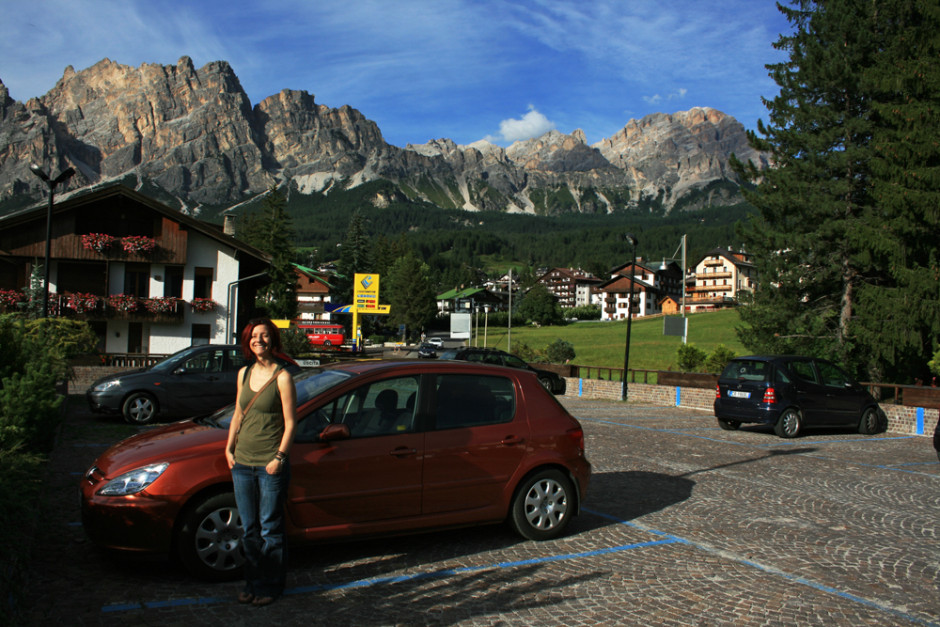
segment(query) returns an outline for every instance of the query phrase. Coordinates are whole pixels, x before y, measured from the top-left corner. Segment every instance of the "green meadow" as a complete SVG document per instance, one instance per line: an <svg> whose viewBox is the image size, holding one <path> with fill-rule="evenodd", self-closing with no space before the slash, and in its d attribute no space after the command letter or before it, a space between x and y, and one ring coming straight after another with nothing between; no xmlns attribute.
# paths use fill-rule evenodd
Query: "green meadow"
<svg viewBox="0 0 940 627"><path fill-rule="evenodd" d="M558 338L571 343L576 355L571 363L583 366L623 368L627 326L627 321L605 322L579 322L563 326L533 327L513 327L510 334L505 327L496 328L485 325L482 316L479 321L478 334L470 344L480 346L486 346L509 350L521 342L534 349L543 350ZM647 319L633 319L631 331L630 370L677 370L677 352L683 338L663 335L663 317ZM688 315L689 343L710 354L720 343L739 355L749 353L737 336L736 328L743 325L735 308L711 312Z"/></svg>

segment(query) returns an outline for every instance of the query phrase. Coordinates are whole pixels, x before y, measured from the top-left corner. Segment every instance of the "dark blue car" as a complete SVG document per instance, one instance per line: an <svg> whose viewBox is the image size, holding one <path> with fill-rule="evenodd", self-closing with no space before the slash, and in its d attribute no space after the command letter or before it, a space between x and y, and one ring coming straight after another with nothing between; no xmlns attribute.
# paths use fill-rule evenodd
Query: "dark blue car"
<svg viewBox="0 0 940 627"><path fill-rule="evenodd" d="M737 429L742 423L761 423L773 425L776 435L786 438L796 437L806 426L840 426L855 427L861 434L875 434L885 429L886 419L883 412L869 392L833 363L818 358L795 356L749 356L732 359L719 377L714 405L714 412L720 427L727 430Z"/></svg>
<svg viewBox="0 0 940 627"><path fill-rule="evenodd" d="M99 379L85 392L90 409L94 412L123 415L126 421L133 424L147 424L159 418L186 418L210 413L235 401L237 372L246 363L239 344L223 345L198 345L181 350L148 368L111 375ZM284 361L284 365L293 373L301 371L297 363Z"/></svg>

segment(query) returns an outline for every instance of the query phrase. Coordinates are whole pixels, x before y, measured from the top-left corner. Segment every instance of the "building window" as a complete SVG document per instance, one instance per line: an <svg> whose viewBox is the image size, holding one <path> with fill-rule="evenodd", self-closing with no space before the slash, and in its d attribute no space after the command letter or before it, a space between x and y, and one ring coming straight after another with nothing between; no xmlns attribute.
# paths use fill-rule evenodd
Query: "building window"
<svg viewBox="0 0 940 627"><path fill-rule="evenodd" d="M196 267L194 270L194 289L193 298L212 298L212 289L213 269L210 267Z"/></svg>
<svg viewBox="0 0 940 627"><path fill-rule="evenodd" d="M166 266L165 270L164 297L182 298L183 284L183 266Z"/></svg>
<svg viewBox="0 0 940 627"><path fill-rule="evenodd" d="M149 264L143 263L125 263L125 277L123 293L141 298L149 298L150 268Z"/></svg>
<svg viewBox="0 0 940 627"><path fill-rule="evenodd" d="M207 324L193 324L191 331L191 345L205 345L210 343L210 335L211 325Z"/></svg>

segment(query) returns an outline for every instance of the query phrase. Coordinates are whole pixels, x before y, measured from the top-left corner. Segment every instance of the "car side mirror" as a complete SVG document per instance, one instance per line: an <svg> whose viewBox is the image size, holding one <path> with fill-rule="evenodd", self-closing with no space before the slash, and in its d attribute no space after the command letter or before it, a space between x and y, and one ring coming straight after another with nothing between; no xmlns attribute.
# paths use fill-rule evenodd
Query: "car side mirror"
<svg viewBox="0 0 940 627"><path fill-rule="evenodd" d="M319 435L319 441L328 442L349 439L351 436L348 425L344 424L330 424L321 431Z"/></svg>

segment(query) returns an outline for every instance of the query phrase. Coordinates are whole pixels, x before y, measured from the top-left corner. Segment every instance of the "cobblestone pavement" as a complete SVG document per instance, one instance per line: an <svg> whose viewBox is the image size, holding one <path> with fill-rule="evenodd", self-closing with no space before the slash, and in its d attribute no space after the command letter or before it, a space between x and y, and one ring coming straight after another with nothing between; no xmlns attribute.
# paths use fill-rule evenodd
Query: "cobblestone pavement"
<svg viewBox="0 0 940 627"><path fill-rule="evenodd" d="M31 597L22 617L27 625L306 625L853 625L940 625L940 465L928 437L868 436L845 431L810 431L795 440L779 440L769 429L754 427L722 432L706 412L609 402L566 399L562 402L583 422L594 473L583 512L563 539L542 543L524 541L500 526L300 549L292 553L287 595L267 608L241 607L234 601L237 583L204 583L161 559L113 559L95 550L85 539L79 521L77 482L81 473L108 444L134 431L134 427L89 414L75 395L53 460L30 580Z"/></svg>

